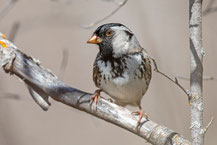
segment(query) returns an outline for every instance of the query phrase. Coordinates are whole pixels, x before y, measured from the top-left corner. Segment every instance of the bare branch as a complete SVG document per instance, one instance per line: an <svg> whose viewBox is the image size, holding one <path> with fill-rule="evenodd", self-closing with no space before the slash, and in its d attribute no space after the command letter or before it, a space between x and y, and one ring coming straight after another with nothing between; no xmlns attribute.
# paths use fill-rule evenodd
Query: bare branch
<svg viewBox="0 0 217 145"><path fill-rule="evenodd" d="M213 5L215 1L216 0L210 0L206 8L203 12L203 16L206 16L211 13L216 12L217 12L217 7L213 7Z"/></svg>
<svg viewBox="0 0 217 145"><path fill-rule="evenodd" d="M204 134L207 132L212 123L214 119L214 117L212 117L210 121L206 127L204 129Z"/></svg>
<svg viewBox="0 0 217 145"><path fill-rule="evenodd" d="M154 65L155 69L154 67L154 71L155 71L168 79L175 84L182 90L184 91L184 92L188 97L189 99L191 97L191 93L187 90L179 83L177 78L176 77L173 79L169 76L159 70L156 62L154 58L150 56L149 57L152 61Z"/></svg>
<svg viewBox="0 0 217 145"><path fill-rule="evenodd" d="M11 40L9 41L14 42L18 31L20 27L20 22L15 22L12 26L12 27L9 34L8 40Z"/></svg>
<svg viewBox="0 0 217 145"><path fill-rule="evenodd" d="M208 76L204 76L203 79L205 81L211 81L215 80L216 82L217 78ZM177 76L178 79L181 79L186 81L190 81L190 78L181 76Z"/></svg>
<svg viewBox="0 0 217 145"><path fill-rule="evenodd" d="M63 49L62 54L63 52L62 56L62 60L60 68L59 77L62 81L63 80L64 74L65 71L68 63L69 54L68 49Z"/></svg>
<svg viewBox="0 0 217 145"><path fill-rule="evenodd" d="M126 4L128 0L124 0L123 2L118 3L118 7L114 10L108 15L99 20L98 20L95 22L93 22L89 24L85 24L81 25L83 28L88 29L93 27L103 21L107 19L113 15L121 8Z"/></svg>
<svg viewBox="0 0 217 145"><path fill-rule="evenodd" d="M119 1L121 0L101 0L104 1L109 2L113 2L119 5L121 3L123 3Z"/></svg>
<svg viewBox="0 0 217 145"><path fill-rule="evenodd" d="M9 99L20 100L21 97L20 96L16 94L8 93L0 92L0 99Z"/></svg>
<svg viewBox="0 0 217 145"><path fill-rule="evenodd" d="M48 100L48 96L49 97L47 94L43 93L42 93L39 91L35 90L35 88L32 88L30 85L26 84L27 90L28 88L29 93L32 97L35 102L45 111L47 111L49 108L51 104L50 103Z"/></svg>
<svg viewBox="0 0 217 145"><path fill-rule="evenodd" d="M56 2L69 4L70 3L74 1L72 0L51 0L52 2Z"/></svg>
<svg viewBox="0 0 217 145"><path fill-rule="evenodd" d="M110 102L102 98L101 98L97 104L97 111L95 111L94 107L89 105L92 95L90 94L69 86L61 81L52 73L45 68L41 67L39 63L35 61L35 59L27 55L22 52L14 45L10 42L5 39L0 35L0 65L2 66L6 73L14 74L20 78L35 91L39 94L43 94L52 98L57 101L90 114L102 119L129 131L141 137L146 140L150 143L154 145L170 145L174 144L179 145L190 145L191 143L185 139L179 134L168 128L160 125L151 120L147 120L144 118L140 121L143 123L139 126L137 126L137 122L138 116L133 115L132 112L127 109Z"/></svg>
<svg viewBox="0 0 217 145"><path fill-rule="evenodd" d="M203 57L205 53L205 51L203 47L202 38L202 1L204 0L190 0L189 13L189 24L190 50L191 54L190 69L190 90L192 94L192 96L190 99L190 103L192 104L190 107L190 114L191 122L190 126L191 132L192 141L192 145L204 145L204 135L201 131L204 129L203 124L203 66L202 61L203 63Z"/></svg>
<svg viewBox="0 0 217 145"><path fill-rule="evenodd" d="M217 12L217 7L212 7L214 8L210 8L204 11L203 14L205 16L206 16L211 13Z"/></svg>
<svg viewBox="0 0 217 145"><path fill-rule="evenodd" d="M0 17L1 17L5 15L6 15L6 14L8 11L8 9L9 11L11 7L12 9L12 6L18 1L16 0L6 0L8 1L4 4L1 4L0 11ZM1 19L0 18L0 20L1 20Z"/></svg>

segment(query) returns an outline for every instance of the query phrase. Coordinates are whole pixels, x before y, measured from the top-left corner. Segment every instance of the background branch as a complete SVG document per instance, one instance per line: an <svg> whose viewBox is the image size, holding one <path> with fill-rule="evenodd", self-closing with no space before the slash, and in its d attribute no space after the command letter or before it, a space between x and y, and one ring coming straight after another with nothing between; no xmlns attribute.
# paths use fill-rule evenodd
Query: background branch
<svg viewBox="0 0 217 145"><path fill-rule="evenodd" d="M20 22L18 21L14 23L13 23L12 27L8 36L8 40L12 41L10 42L15 42L15 39L17 35L17 33L20 27Z"/></svg>
<svg viewBox="0 0 217 145"><path fill-rule="evenodd" d="M85 24L81 25L82 27L87 29L90 28L91 28L103 21L107 19L113 15L122 7L126 4L128 0L124 0L123 2L119 2L118 5L119 6L115 9L108 15L99 20L95 21L96 22L92 22L89 24Z"/></svg>
<svg viewBox="0 0 217 145"><path fill-rule="evenodd" d="M4 4L1 4L0 9L0 17L4 16L8 11L8 9L9 11L11 7L12 9L12 6L18 1L16 0L6 0L8 1ZM1 20L1 19L0 18L0 20Z"/></svg>
<svg viewBox="0 0 217 145"><path fill-rule="evenodd" d="M204 129L204 133L206 133L209 128L212 124L214 119L214 117L212 117L210 121Z"/></svg>
<svg viewBox="0 0 217 145"><path fill-rule="evenodd" d="M21 96L16 94L9 93L5 92L0 92L0 99L7 99L20 100Z"/></svg>
<svg viewBox="0 0 217 145"><path fill-rule="evenodd" d="M203 79L205 81L214 81L215 80L216 82L217 78L210 76L204 76ZM185 81L190 81L190 78L182 76L177 76L177 78Z"/></svg>
<svg viewBox="0 0 217 145"><path fill-rule="evenodd" d="M65 71L68 63L69 57L69 50L67 49L62 49L62 59L60 67L59 76L60 79L63 80Z"/></svg>
<svg viewBox="0 0 217 145"><path fill-rule="evenodd" d="M190 145L191 143L185 139L179 134L168 128L160 125L150 120L143 118L141 126L137 126L137 116L132 115L132 112L127 109L112 103L102 98L97 104L97 111L94 110L94 107L89 105L92 94L87 93L71 87L61 81L53 74L49 71L39 65L38 61L18 50L15 45L1 37L3 35L0 35L0 41L2 45L0 45L0 64L7 73L14 74L20 78L35 91L40 95L49 96L55 100L77 109L81 110L93 115L106 121L116 125L129 131L143 138L152 144L157 145L170 145L174 144L179 145Z"/></svg>
<svg viewBox="0 0 217 145"><path fill-rule="evenodd" d="M154 65L155 68L154 69L155 71L163 76L172 82L180 88L188 97L189 99L191 97L191 93L187 90L179 83L177 78L175 77L174 79L164 73L159 70L156 62L155 59L150 56L149 57L152 61Z"/></svg>
<svg viewBox="0 0 217 145"><path fill-rule="evenodd" d="M203 12L203 16L206 16L211 13L216 12L217 12L217 7L213 7L215 0L209 0L209 2L206 8Z"/></svg>

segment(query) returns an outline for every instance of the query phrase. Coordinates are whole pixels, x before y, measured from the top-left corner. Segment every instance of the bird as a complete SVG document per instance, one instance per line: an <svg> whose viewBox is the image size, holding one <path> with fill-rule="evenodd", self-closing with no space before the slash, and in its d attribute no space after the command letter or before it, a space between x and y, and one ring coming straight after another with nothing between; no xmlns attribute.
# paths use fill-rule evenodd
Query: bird
<svg viewBox="0 0 217 145"><path fill-rule="evenodd" d="M103 92L109 95L113 99L115 104L122 106L130 105L133 106L138 106L139 110L131 113L138 115L139 117L137 121L139 125L143 116L147 118L147 114L142 110L141 104L141 100L148 89L151 79L152 75L151 62L146 50L140 46L140 44L136 37L131 30L122 24L118 23L108 23L102 25L98 27L90 38L86 43L94 44L98 45L99 51L94 62L93 69L93 80L97 89L91 98L90 103L91 105L94 102L95 111L96 109L97 103L100 98L100 92L104 91Z"/></svg>

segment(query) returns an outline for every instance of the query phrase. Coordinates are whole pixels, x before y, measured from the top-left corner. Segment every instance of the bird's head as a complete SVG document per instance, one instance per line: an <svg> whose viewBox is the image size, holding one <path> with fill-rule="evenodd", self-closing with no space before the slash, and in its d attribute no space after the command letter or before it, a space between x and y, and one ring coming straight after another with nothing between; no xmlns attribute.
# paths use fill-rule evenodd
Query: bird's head
<svg viewBox="0 0 217 145"><path fill-rule="evenodd" d="M97 28L96 30L88 41L87 43L96 44L98 45L100 50L100 54L104 57L113 57L115 58L120 57L129 53L134 53L132 52L136 51L141 48L138 41L133 33L127 27L122 24L118 23L107 23L109 24L105 24Z"/></svg>

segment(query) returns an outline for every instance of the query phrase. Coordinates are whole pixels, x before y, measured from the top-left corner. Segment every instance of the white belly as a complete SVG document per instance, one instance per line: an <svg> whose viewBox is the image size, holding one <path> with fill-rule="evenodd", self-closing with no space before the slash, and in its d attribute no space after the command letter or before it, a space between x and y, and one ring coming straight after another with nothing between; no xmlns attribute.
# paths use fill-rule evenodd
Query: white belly
<svg viewBox="0 0 217 145"><path fill-rule="evenodd" d="M127 104L136 105L140 104L140 102L144 94L145 93L147 88L145 80L140 80L136 79L136 80L131 79L127 81L124 80L124 78L117 78L107 83L103 83L101 86L103 91L109 95L113 98L118 102L121 104ZM122 83L123 82L125 83Z"/></svg>
<svg viewBox="0 0 217 145"><path fill-rule="evenodd" d="M142 98L148 87L145 78L140 79L137 77L142 75L140 70L137 68L141 66L141 56L137 55L139 56L135 56L131 59L128 59L128 61L126 61L126 63L128 67L124 71L122 75L117 77L113 77L111 66L111 63L109 62L106 63L102 61L97 62L100 67L99 67L103 77L104 76L105 76L107 80L101 79L100 84L100 88L106 93L112 97L118 104L123 105L123 106L128 104L133 105L139 105Z"/></svg>

